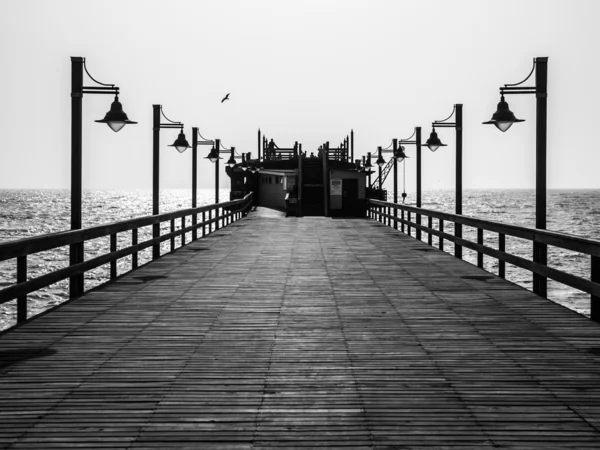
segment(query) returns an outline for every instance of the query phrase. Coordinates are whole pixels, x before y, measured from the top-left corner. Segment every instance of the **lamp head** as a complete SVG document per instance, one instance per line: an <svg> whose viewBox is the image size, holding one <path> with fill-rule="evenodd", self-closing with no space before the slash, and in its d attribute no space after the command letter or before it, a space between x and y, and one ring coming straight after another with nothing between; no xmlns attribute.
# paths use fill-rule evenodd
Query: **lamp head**
<svg viewBox="0 0 600 450"><path fill-rule="evenodd" d="M210 151L208 156L204 159L209 159L210 162L214 163L219 160L217 159L222 159L214 146L213 146Z"/></svg>
<svg viewBox="0 0 600 450"><path fill-rule="evenodd" d="M492 124L496 126L500 131L505 132L511 127L513 123L517 122L521 122L525 121L521 119L517 119L512 111L510 111L508 103L505 101L503 93L501 95L501 99L497 106L497 111L493 114L492 119L486 122L483 122L483 124Z"/></svg>
<svg viewBox="0 0 600 450"><path fill-rule="evenodd" d="M186 149L190 148L190 146L187 140L183 131L183 129L181 129L177 139L169 146L175 147L175 148L179 153L183 153Z"/></svg>
<svg viewBox="0 0 600 450"><path fill-rule="evenodd" d="M425 145L433 152L435 152L439 147L446 146L446 144L443 144L440 140L435 130L435 128L433 128L429 138L426 142Z"/></svg>
<svg viewBox="0 0 600 450"><path fill-rule="evenodd" d="M404 146L400 146L396 151L395 155L394 153L394 158L396 158L397 162L401 162L407 157L404 150L405 150L405 147Z"/></svg>
<svg viewBox="0 0 600 450"><path fill-rule="evenodd" d="M127 115L123 110L122 104L118 101L118 95L115 95L115 99L111 105L110 110L106 114L104 119L94 121L100 123L105 123L115 132L119 131L127 124L135 124L138 122L130 121Z"/></svg>
<svg viewBox="0 0 600 450"><path fill-rule="evenodd" d="M386 163L380 152L377 161L376 159L376 163L380 168L384 166Z"/></svg>

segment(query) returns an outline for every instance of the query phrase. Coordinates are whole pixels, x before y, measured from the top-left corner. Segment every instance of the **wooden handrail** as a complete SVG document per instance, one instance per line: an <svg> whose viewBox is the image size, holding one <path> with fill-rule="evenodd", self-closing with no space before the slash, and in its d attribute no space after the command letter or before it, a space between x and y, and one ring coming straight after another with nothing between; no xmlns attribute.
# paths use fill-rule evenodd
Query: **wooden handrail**
<svg viewBox="0 0 600 450"><path fill-rule="evenodd" d="M406 225L409 236L413 227L417 231L417 240L422 232L428 233L428 243L432 246L431 235L439 237L439 248L443 251L443 241L448 240L459 246L465 247L477 252L477 265L483 267L483 254L499 260L499 276L505 278L505 263L509 263L545 278L549 278L591 295L590 299L591 303L590 314L592 320L600 321L600 241L590 239L559 232L530 228L426 209L372 199L367 199L368 215L386 224L386 218L389 225L396 228L399 222L403 232ZM582 278L506 252L506 235L583 254L591 257L591 270L590 279ZM447 221L472 227L477 229L477 242L472 241L446 233L443 227ZM483 230L498 233L498 249L487 246L483 243ZM434 230L431 217L439 220L439 228ZM423 215L429 218L427 225L420 224L420 219ZM415 223L411 219L411 212L417 217ZM400 218L396 213L397 209L403 212ZM404 219L406 210L408 218ZM388 212L383 212L384 207Z"/></svg>
<svg viewBox="0 0 600 450"><path fill-rule="evenodd" d="M219 226L219 221L224 226L242 217L252 206L253 193L249 193L242 199L171 212L153 216L148 216L77 230L55 233L3 243L0 243L0 261L17 258L17 283L0 290L0 304L17 299L17 321L21 322L27 318L27 295L57 282L83 273L105 264L111 263L111 278L116 278L116 260L132 255L132 271L138 267L138 252L167 240L180 236L182 246L185 245L185 234L202 228L202 235L206 235L206 226L210 230L213 223L215 231ZM103 255L27 280L27 256L38 252L50 250L110 235L111 240L110 251ZM173 221L181 217L182 228L142 242L138 242L138 228L169 221ZM132 245L116 251L117 233L132 231ZM196 219L190 226L185 227L185 219L188 215ZM197 221L198 213L202 214L202 221ZM209 212L207 220L205 212ZM211 212L215 211L214 218ZM221 209L221 214L216 214Z"/></svg>
<svg viewBox="0 0 600 450"><path fill-rule="evenodd" d="M373 199L368 199L369 202L377 206L389 207L439 219L496 232L520 238L595 256L600 256L600 241L590 239L558 232L524 227L496 222L432 210L391 203Z"/></svg>

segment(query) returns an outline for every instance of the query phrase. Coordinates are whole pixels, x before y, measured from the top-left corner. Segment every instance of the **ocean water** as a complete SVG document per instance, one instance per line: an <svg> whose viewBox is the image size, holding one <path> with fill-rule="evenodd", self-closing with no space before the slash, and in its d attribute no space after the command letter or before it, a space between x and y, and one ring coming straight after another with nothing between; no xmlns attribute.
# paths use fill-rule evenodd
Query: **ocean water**
<svg viewBox="0 0 600 450"><path fill-rule="evenodd" d="M0 190L0 242L25 238L69 229L70 213L70 195L68 190ZM548 229L569 234L600 240L600 190L550 190L548 194ZM535 192L531 190L468 190L463 193L463 215L534 228L535 223ZM151 214L152 191L91 190L83 193L83 228ZM573 252L549 248L549 265L556 268L584 278L589 278L590 258ZM589 315L589 295L549 280L549 298L582 314ZM68 248L32 254L28 259L29 276L37 276L68 265ZM28 295L30 316L60 303L67 298L68 280ZM168 212L191 207L191 191L185 190L161 190L161 212ZM422 194L422 207L452 213L454 209L454 191L429 191ZM509 253L531 259L532 243L507 236L506 248ZM506 278L528 289L532 288L532 277L529 272L506 264ZM0 288L13 284L16 278L16 261L0 262ZM16 318L15 301L0 306L0 330L14 325ZM89 289L106 281L109 275L107 265L86 273L85 289ZM86 242L85 249L86 259L105 253L109 247L108 237ZM206 189L198 191L198 205L214 203L214 189ZM496 259L484 257L484 269L497 274L498 266ZM496 233L486 233L484 237L485 244L497 248L498 238ZM476 253L466 248L462 252L465 260L476 264ZM123 258L118 265L119 274L129 270L130 258ZM151 260L151 248L139 254L140 265ZM464 226L463 236L474 241L476 237L476 230ZM139 241L151 237L151 228L139 230ZM121 233L118 248L128 245L129 233ZM229 200L229 189L223 189L219 193L221 201ZM406 204L411 205L416 195L409 191ZM445 251L453 253L452 243L445 242ZM446 224L445 231L453 233L452 224ZM434 246L438 242L434 236ZM170 245L166 241L164 249Z"/></svg>
<svg viewBox="0 0 600 450"><path fill-rule="evenodd" d="M70 229L70 190L0 190L0 242L16 240ZM121 191L117 190L84 190L82 197L82 228L116 222L152 214L152 190ZM41 252L28 256L28 277L35 277L68 266L70 250L66 247L50 251ZM37 314L64 301L68 296L68 279L28 295L28 316ZM191 189L162 189L160 195L159 211L164 213L192 207ZM85 290L90 289L109 280L109 266L105 265L85 273ZM0 261L0 289L16 282L16 260ZM0 305L0 331L16 324L16 300ZM86 260L108 252L110 243L107 237L86 242L84 248ZM199 189L197 202L198 206L215 203L214 189ZM126 257L118 261L118 274L124 273L131 269L131 257ZM151 226L139 229L139 243L152 237ZM151 247L139 253L139 265L151 261ZM130 245L130 233L120 233L118 249ZM218 194L221 202L229 200L229 189L221 189ZM161 235L170 231L169 224L165 222ZM162 242L162 248L165 253L170 247L169 242ZM188 233L185 241L190 242L192 233ZM186 226L192 224L189 217ZM181 227L178 219L176 229Z"/></svg>

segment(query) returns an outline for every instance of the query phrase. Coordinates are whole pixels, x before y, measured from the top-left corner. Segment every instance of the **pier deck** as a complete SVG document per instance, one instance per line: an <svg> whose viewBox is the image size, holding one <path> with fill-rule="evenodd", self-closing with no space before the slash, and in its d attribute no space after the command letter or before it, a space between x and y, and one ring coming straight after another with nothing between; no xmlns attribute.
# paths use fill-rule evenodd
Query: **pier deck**
<svg viewBox="0 0 600 450"><path fill-rule="evenodd" d="M600 444L600 326L579 315L379 223L362 219L284 218L253 213L249 217L135 271L0 336L0 448L245 449L336 447L374 449L411 448L598 448Z"/></svg>

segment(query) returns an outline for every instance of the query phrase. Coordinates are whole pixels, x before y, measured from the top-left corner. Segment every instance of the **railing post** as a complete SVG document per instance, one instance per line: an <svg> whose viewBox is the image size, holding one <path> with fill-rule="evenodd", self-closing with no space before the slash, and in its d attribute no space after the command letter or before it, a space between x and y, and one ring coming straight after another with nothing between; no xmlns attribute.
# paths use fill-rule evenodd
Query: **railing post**
<svg viewBox="0 0 600 450"><path fill-rule="evenodd" d="M132 270L137 268L138 266L138 251L137 251L132 254ZM137 245L138 243L138 229L136 228L132 230L132 245Z"/></svg>
<svg viewBox="0 0 600 450"><path fill-rule="evenodd" d="M208 213L208 218L209 222L213 221L212 220L212 210L209 210ZM212 223L210 223L208 225L208 233L209 235L212 231Z"/></svg>
<svg viewBox="0 0 600 450"><path fill-rule="evenodd" d="M405 231L405 226L404 222L405 218L405 211L403 210L401 210L401 221L402 219L401 226L401 232L404 233Z"/></svg>
<svg viewBox="0 0 600 450"><path fill-rule="evenodd" d="M590 318L595 321L600 323L600 297L595 296L591 294L590 303ZM591 258L591 281L596 283L600 283L600 257L592 255Z"/></svg>
<svg viewBox="0 0 600 450"><path fill-rule="evenodd" d="M394 229L397 230L398 230L398 212L397 207L394 207L394 219L393 217L394 225Z"/></svg>
<svg viewBox="0 0 600 450"><path fill-rule="evenodd" d="M416 228L416 238L417 240L421 240L421 232L420 228ZM421 214L416 213L416 224L421 225Z"/></svg>
<svg viewBox="0 0 600 450"><path fill-rule="evenodd" d="M171 236L170 241L170 247L172 253L175 249L175 240L174 236ZM175 220L173 217L170 221L170 232L173 233L174 233L175 229Z"/></svg>
<svg viewBox="0 0 600 450"><path fill-rule="evenodd" d="M478 227L477 232L477 244L482 245L483 245L484 236L483 229ZM484 256L482 252L478 250L477 259L477 266L481 268L483 268L483 262Z"/></svg>
<svg viewBox="0 0 600 450"><path fill-rule="evenodd" d="M117 276L117 260L112 260L110 263L110 279L115 279ZM116 252L117 248L117 235L118 234L114 233L110 235L110 252Z"/></svg>
<svg viewBox="0 0 600 450"><path fill-rule="evenodd" d="M181 238L181 244L182 248L184 246L186 241L185 236L185 232L183 231L185 228L185 216L181 217L181 227L182 231Z"/></svg>
<svg viewBox="0 0 600 450"><path fill-rule="evenodd" d="M432 216L428 216L428 226L429 230L428 237L428 245L432 246L432 235L431 230L433 227L433 218Z"/></svg>
<svg viewBox="0 0 600 450"><path fill-rule="evenodd" d="M215 231L219 229L219 207L217 206L215 210L215 220L216 218L215 225Z"/></svg>
<svg viewBox="0 0 600 450"><path fill-rule="evenodd" d="M408 211L407 218L408 223L407 225L408 231L407 229L409 237L410 236L412 236L411 231L411 213L412 212Z"/></svg>
<svg viewBox="0 0 600 450"><path fill-rule="evenodd" d="M438 244L439 250L443 251L444 249L444 240L442 236L440 235ZM444 231L444 220L440 218L439 221L439 229L440 233L443 233Z"/></svg>
<svg viewBox="0 0 600 450"><path fill-rule="evenodd" d="M499 244L498 248L500 252L505 252L505 234L503 233L499 233ZM499 260L499 277L501 278L505 278L505 274L506 264L504 260Z"/></svg>
<svg viewBox="0 0 600 450"><path fill-rule="evenodd" d="M17 283L21 283L27 281L27 255L17 256ZM25 321L27 318L27 295L17 297L17 322L19 323Z"/></svg>
<svg viewBox="0 0 600 450"><path fill-rule="evenodd" d="M205 222L206 220L205 215L205 211L203 211L202 214L202 236L204 237L206 234L206 226Z"/></svg>
<svg viewBox="0 0 600 450"><path fill-rule="evenodd" d="M198 240L197 239L197 230L196 226L197 222L197 213L193 213L192 218L193 231L192 232L192 241Z"/></svg>

